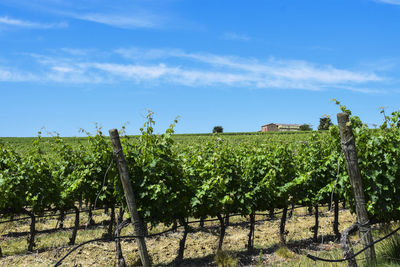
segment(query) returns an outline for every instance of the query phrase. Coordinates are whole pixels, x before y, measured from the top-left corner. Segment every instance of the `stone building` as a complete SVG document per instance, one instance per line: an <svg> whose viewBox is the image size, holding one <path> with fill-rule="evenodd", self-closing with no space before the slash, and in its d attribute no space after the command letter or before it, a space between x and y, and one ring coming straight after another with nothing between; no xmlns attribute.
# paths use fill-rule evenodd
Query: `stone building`
<svg viewBox="0 0 400 267"><path fill-rule="evenodd" d="M278 131L299 131L301 125L299 124L287 124L275 123L272 123L268 124L261 126L261 132Z"/></svg>

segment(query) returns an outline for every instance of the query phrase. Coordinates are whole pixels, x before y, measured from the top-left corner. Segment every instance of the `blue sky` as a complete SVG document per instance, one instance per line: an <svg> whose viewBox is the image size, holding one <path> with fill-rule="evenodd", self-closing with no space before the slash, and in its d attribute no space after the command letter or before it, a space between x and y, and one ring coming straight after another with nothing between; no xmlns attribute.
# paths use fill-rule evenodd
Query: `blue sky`
<svg viewBox="0 0 400 267"><path fill-rule="evenodd" d="M62 136L76 136L80 127L92 132L96 121L106 132L111 128L119 128L127 122L127 133L136 134L144 122L148 109L154 110L157 132L163 132L177 115L181 117L176 128L177 133L193 133L210 132L215 125L222 125L225 132L259 131L262 125L273 122L284 123L308 123L317 128L321 115L330 115L335 122L338 109L329 99L336 98L346 105L367 124L379 124L383 121L378 109L383 106L389 112L400 107L400 0L283 0L279 1L189 0L122 0L118 1L90 0L1 0L0 5L0 88L1 95L0 116L0 136L34 136L44 126L48 132L56 131Z"/></svg>

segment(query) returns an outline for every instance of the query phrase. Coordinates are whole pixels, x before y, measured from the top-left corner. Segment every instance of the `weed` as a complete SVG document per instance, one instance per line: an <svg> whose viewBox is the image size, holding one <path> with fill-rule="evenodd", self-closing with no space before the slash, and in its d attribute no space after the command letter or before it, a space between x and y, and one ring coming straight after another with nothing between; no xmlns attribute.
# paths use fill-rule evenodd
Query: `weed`
<svg viewBox="0 0 400 267"><path fill-rule="evenodd" d="M394 234L394 235L390 237L386 240L382 242L381 246L379 246L378 253L378 257L388 262L400 264L400 234Z"/></svg>
<svg viewBox="0 0 400 267"><path fill-rule="evenodd" d="M259 257L257 266L260 267L264 266L263 265L263 251L260 249Z"/></svg>
<svg viewBox="0 0 400 267"><path fill-rule="evenodd" d="M218 250L214 258L216 264L220 267L235 267L239 264L238 263L237 259L233 257L230 253L222 250Z"/></svg>
<svg viewBox="0 0 400 267"><path fill-rule="evenodd" d="M289 249L285 246L283 246L279 247L276 251L276 254L281 257L284 258L290 259L294 258L294 253Z"/></svg>

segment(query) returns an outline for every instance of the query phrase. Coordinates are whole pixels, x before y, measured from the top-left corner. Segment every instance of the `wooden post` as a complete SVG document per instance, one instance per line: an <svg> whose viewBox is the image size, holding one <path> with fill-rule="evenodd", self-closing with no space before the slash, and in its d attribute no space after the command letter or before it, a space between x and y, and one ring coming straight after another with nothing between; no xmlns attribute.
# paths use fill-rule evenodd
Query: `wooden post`
<svg viewBox="0 0 400 267"><path fill-rule="evenodd" d="M354 224L348 228L342 233L340 241L341 243L344 258L350 258L348 261L348 267L358 267L357 263L355 258L351 258L354 256L353 248L349 244L348 236L353 233L357 230L359 229L357 225L358 224Z"/></svg>
<svg viewBox="0 0 400 267"><path fill-rule="evenodd" d="M361 175L358 164L357 151L356 152L355 141L349 119L349 115L346 113L338 113L337 116L341 138L342 150L345 156L350 182L354 196L357 219L359 226L359 230L364 248L373 242L371 230L367 213L364 193L362 185ZM374 263L376 260L376 256L374 246L372 246L364 252L368 263Z"/></svg>
<svg viewBox="0 0 400 267"><path fill-rule="evenodd" d="M76 238L79 226L79 222L80 210L75 206L73 206L73 208L75 212L75 221L73 230L72 235L69 242L69 245L75 245Z"/></svg>
<svg viewBox="0 0 400 267"><path fill-rule="evenodd" d="M318 237L319 221L319 211L317 203L315 206L315 223L313 231L313 240L314 242L318 242Z"/></svg>
<svg viewBox="0 0 400 267"><path fill-rule="evenodd" d="M337 193L334 193L334 198L333 196L334 202L334 216L333 231L335 236L339 241L341 236L341 235L339 231L339 197Z"/></svg>
<svg viewBox="0 0 400 267"><path fill-rule="evenodd" d="M284 207L282 213L282 215L280 223L280 244L281 246L286 245L286 238L287 232L285 230L286 221L287 217L287 212L288 206L286 202L284 205Z"/></svg>
<svg viewBox="0 0 400 267"><path fill-rule="evenodd" d="M137 211L136 204L135 200L125 159L120 141L119 136L117 129L110 129L109 132L113 147L113 149L116 159L121 181L123 188L127 204L132 220L133 229L135 235L140 237L136 238L136 243L137 243L140 256L143 266L148 267L150 266L150 261L144 237L143 229L141 220Z"/></svg>

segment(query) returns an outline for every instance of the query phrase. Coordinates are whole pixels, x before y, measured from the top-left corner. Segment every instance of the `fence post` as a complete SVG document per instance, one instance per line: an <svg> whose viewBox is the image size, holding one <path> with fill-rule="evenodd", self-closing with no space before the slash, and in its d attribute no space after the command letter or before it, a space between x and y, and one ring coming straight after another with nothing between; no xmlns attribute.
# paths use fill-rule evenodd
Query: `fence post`
<svg viewBox="0 0 400 267"><path fill-rule="evenodd" d="M364 247L366 247L373 242L371 230L367 213L364 193L362 185L361 174L359 168L357 154L354 137L350 123L348 113L338 113L337 117L341 138L341 142L342 150L345 156L350 182L354 196L357 220L362 241ZM368 263L372 263L376 262L376 256L374 246L372 246L364 252Z"/></svg>
<svg viewBox="0 0 400 267"><path fill-rule="evenodd" d="M116 159L121 181L125 195L126 200L127 204L132 220L133 229L135 235L140 237L136 238L136 241L143 266L148 267L150 266L150 261L144 237L143 229L141 220L137 211L136 204L135 200L125 159L120 141L119 135L117 129L110 129L109 132L113 147L113 149Z"/></svg>
<svg viewBox="0 0 400 267"><path fill-rule="evenodd" d="M357 263L355 258L352 258L354 255L353 248L348 244L349 240L348 239L349 235L353 233L357 230L359 229L357 225L358 224L353 224L353 225L346 229L344 231L341 236L340 240L344 258L350 258L348 261L348 267L358 267Z"/></svg>

